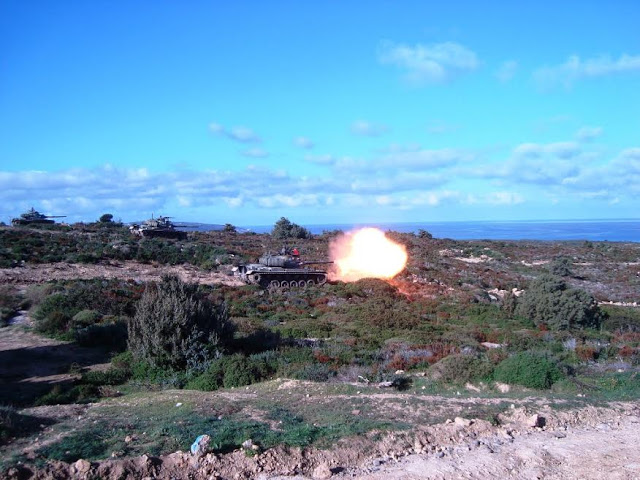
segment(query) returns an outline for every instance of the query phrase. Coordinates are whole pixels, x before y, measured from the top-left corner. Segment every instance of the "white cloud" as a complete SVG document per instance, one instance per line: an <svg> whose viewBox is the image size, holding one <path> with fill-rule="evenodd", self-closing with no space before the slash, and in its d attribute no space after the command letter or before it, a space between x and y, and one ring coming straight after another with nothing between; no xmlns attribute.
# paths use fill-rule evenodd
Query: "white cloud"
<svg viewBox="0 0 640 480"><path fill-rule="evenodd" d="M263 149L259 148L252 148L244 150L241 153L243 156L255 158L264 158L269 156L269 153Z"/></svg>
<svg viewBox="0 0 640 480"><path fill-rule="evenodd" d="M578 140L582 142L586 142L591 141L598 137L602 134L603 130L601 127L590 127L586 126L581 128L576 132L575 136Z"/></svg>
<svg viewBox="0 0 640 480"><path fill-rule="evenodd" d="M261 143L262 139L250 128L242 126L237 126L229 129L218 123L209 123L209 130L216 135L220 135L241 143Z"/></svg>
<svg viewBox="0 0 640 480"><path fill-rule="evenodd" d="M405 74L405 79L414 84L429 84L446 83L463 74L471 72L477 69L480 63L475 52L462 45L452 42L426 45L418 44L411 46L386 41L381 44L378 53L378 59L382 64L398 66Z"/></svg>
<svg viewBox="0 0 640 480"><path fill-rule="evenodd" d="M506 61L502 63L495 73L496 78L502 83L506 83L510 81L515 75L517 70L518 64L516 61L510 60L511 61Z"/></svg>
<svg viewBox="0 0 640 480"><path fill-rule="evenodd" d="M308 138L307 137L299 136L301 137L296 137L293 142L294 145L300 148L305 149L310 149L314 147L314 142Z"/></svg>
<svg viewBox="0 0 640 480"><path fill-rule="evenodd" d="M376 137L381 135L389 131L389 128L385 125L380 124L376 124L366 121L362 120L358 120L351 125L351 132L356 135L365 136Z"/></svg>
<svg viewBox="0 0 640 480"><path fill-rule="evenodd" d="M324 154L322 155L307 155L303 158L306 162L320 165L334 165L338 160L335 156L328 154Z"/></svg>
<svg viewBox="0 0 640 480"><path fill-rule="evenodd" d="M239 142L246 143L259 143L261 140L253 130L249 128L240 126L241 127L232 127L227 134L229 137Z"/></svg>
<svg viewBox="0 0 640 480"><path fill-rule="evenodd" d="M449 133L457 131L459 127L455 125L450 125L445 123L439 122L435 122L428 126L427 130L429 133L437 135L442 134Z"/></svg>
<svg viewBox="0 0 640 480"><path fill-rule="evenodd" d="M577 55L570 56L565 63L558 65L541 67L534 72L534 79L541 88L547 89L559 86L566 88L570 88L577 81L587 78L593 78L632 72L640 72L640 55L633 55L623 54L617 60L613 59L609 56L603 56L583 60Z"/></svg>
<svg viewBox="0 0 640 480"><path fill-rule="evenodd" d="M561 158L571 158L581 153L581 148L576 142L557 142L548 144L524 143L514 148L513 152L514 156L519 157L538 158L544 155L552 155Z"/></svg>
<svg viewBox="0 0 640 480"><path fill-rule="evenodd" d="M275 194L275 195L259 197L257 201L258 205L265 208L291 207L310 206L316 206L319 202L319 196L314 194L297 194L293 195Z"/></svg>

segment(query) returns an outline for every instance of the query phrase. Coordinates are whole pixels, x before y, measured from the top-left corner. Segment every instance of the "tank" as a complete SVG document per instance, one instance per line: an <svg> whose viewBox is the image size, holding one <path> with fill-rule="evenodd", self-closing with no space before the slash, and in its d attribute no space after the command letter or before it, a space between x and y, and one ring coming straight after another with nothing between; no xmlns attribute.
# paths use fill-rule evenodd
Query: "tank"
<svg viewBox="0 0 640 480"><path fill-rule="evenodd" d="M327 272L311 265L331 264L331 261L303 261L296 255L282 254L278 255L266 254L259 258L257 263L242 265L234 268L235 275L241 278L245 283L258 285L265 288L280 288L284 289L299 288L324 284L327 280Z"/></svg>
<svg viewBox="0 0 640 480"><path fill-rule="evenodd" d="M129 228L132 234L140 237L153 238L155 237L168 238L183 240L187 238L187 232L177 230L175 225L168 219L171 217L160 216L156 218L152 218L145 221L141 224L132 224Z"/></svg>
<svg viewBox="0 0 640 480"><path fill-rule="evenodd" d="M52 218L63 218L66 216L58 216L44 215L37 211L33 207L28 211L21 214L19 218L12 218L12 225L16 226L20 225L41 224L54 224L55 222Z"/></svg>

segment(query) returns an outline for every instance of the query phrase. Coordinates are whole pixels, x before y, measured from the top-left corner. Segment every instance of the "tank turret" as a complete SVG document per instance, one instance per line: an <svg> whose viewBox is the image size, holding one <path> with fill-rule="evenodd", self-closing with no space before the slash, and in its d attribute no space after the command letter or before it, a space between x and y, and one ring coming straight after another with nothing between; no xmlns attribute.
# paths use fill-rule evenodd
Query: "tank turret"
<svg viewBox="0 0 640 480"><path fill-rule="evenodd" d="M248 284L255 284L263 287L280 288L284 289L305 287L324 284L327 279L327 271L311 266L313 265L332 264L332 261L302 261L299 256L288 253L275 255L271 254L266 254L260 257L256 263L241 265L234 268L235 275L239 277Z"/></svg>
<svg viewBox="0 0 640 480"><path fill-rule="evenodd" d="M46 215L42 214L36 210L32 207L29 211L21 214L19 218L12 218L12 225L16 226L20 225L41 224L54 224L55 222L52 218L63 218L66 216L56 215L57 216L50 215Z"/></svg>
<svg viewBox="0 0 640 480"><path fill-rule="evenodd" d="M137 236L150 238L155 237L170 238L182 240L187 239L187 232L177 230L175 225L170 221L170 217L162 216L156 218L152 218L144 221L142 224L132 224L129 228L132 234Z"/></svg>

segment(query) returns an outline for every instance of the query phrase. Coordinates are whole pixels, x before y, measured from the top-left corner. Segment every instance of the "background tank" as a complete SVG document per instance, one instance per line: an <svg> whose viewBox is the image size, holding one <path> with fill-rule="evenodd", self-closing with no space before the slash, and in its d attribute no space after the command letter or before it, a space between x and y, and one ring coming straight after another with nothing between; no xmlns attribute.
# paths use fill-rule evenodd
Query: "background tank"
<svg viewBox="0 0 640 480"><path fill-rule="evenodd" d="M331 261L302 261L296 256L284 254L278 255L266 254L259 258L258 263L240 265L234 269L236 275L243 279L247 284L256 284L264 287L285 288L301 288L307 286L320 285L325 283L327 279L327 272L321 269L310 267L310 265L331 264Z"/></svg>
<svg viewBox="0 0 640 480"><path fill-rule="evenodd" d="M129 227L132 234L142 237L146 237L150 238L155 237L170 238L182 240L187 239L187 232L177 230L175 225L169 220L170 217L159 216L159 217L146 220L141 225L134 224Z"/></svg>
<svg viewBox="0 0 640 480"><path fill-rule="evenodd" d="M12 219L12 225L16 226L18 225L41 224L55 224L54 220L50 220L53 218L62 218L66 216L53 216L41 214L32 207L28 212L22 213L20 217Z"/></svg>

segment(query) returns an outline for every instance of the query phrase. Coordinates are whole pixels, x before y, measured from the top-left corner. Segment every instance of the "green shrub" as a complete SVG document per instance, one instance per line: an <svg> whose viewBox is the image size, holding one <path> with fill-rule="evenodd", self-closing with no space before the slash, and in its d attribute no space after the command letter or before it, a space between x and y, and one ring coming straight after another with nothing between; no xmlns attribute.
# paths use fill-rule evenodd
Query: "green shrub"
<svg viewBox="0 0 640 480"><path fill-rule="evenodd" d="M281 217L281 219L276 222L271 233L272 237L276 239L305 239L311 237L311 233L306 229L290 221L285 217Z"/></svg>
<svg viewBox="0 0 640 480"><path fill-rule="evenodd" d="M233 336L225 303L215 305L199 295L197 285L186 284L174 276L165 276L160 283L152 283L147 286L138 304L135 315L128 323L128 345L135 359L146 362L155 367L183 370L189 366L195 369L199 365L207 366L210 361L218 356L224 345Z"/></svg>
<svg viewBox="0 0 640 480"><path fill-rule="evenodd" d="M131 373L129 370L114 368L113 367L105 371L92 371L88 372L82 376L81 382L86 384L98 386L105 385L120 385L126 382L131 377Z"/></svg>
<svg viewBox="0 0 640 480"><path fill-rule="evenodd" d="M573 328L598 328L603 319L603 315L594 298L586 292L568 287L562 279L546 274L541 276L532 283L529 288L517 301L515 313L529 319L539 326L545 325L552 330L563 330Z"/></svg>
<svg viewBox="0 0 640 480"><path fill-rule="evenodd" d="M77 343L83 346L92 347L99 347L111 351L125 351L127 344L127 326L126 321L118 320L112 323L90 325L86 327L78 329L74 332L74 338Z"/></svg>
<svg viewBox="0 0 640 480"><path fill-rule="evenodd" d="M549 266L549 272L553 275L561 277L567 277L572 275L570 268L572 266L572 262L570 258L560 256L562 257L558 257L551 262Z"/></svg>
<svg viewBox="0 0 640 480"><path fill-rule="evenodd" d="M102 317L100 313L95 310L84 309L75 314L72 319L72 326L78 328L86 327L95 324L99 322Z"/></svg>
<svg viewBox="0 0 640 480"><path fill-rule="evenodd" d="M294 373L293 378L300 380L304 380L318 382L326 382L333 373L329 369L328 365L320 363L313 363L302 366L298 371Z"/></svg>
<svg viewBox="0 0 640 480"><path fill-rule="evenodd" d="M278 365L278 357L277 352L271 351L246 357L241 354L237 354L220 357L212 362L207 370L187 383L186 388L207 391L212 391L223 387L228 388L238 387L248 385L270 377L276 372Z"/></svg>
<svg viewBox="0 0 640 480"><path fill-rule="evenodd" d="M495 380L509 384L521 385L528 388L547 389L557 381L563 377L562 373L555 363L550 359L543 355L530 352L521 352L510 357L502 361L496 368L494 372L494 378Z"/></svg>
<svg viewBox="0 0 640 480"><path fill-rule="evenodd" d="M488 360L479 358L472 355L454 354L444 358L432 366L429 370L429 374L433 379L448 383L460 384L490 377L494 368Z"/></svg>

